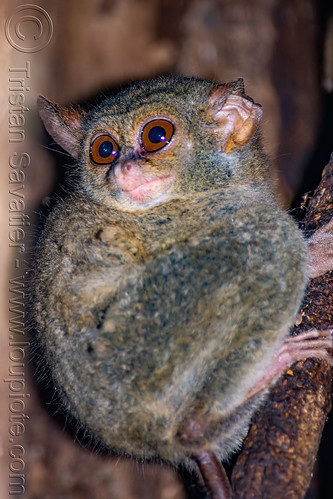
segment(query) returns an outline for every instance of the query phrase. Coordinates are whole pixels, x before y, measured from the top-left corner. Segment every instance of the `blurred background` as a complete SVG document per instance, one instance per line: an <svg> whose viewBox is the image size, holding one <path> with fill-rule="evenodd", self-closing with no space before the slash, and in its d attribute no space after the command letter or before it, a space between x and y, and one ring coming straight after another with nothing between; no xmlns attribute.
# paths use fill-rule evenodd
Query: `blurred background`
<svg viewBox="0 0 333 499"><path fill-rule="evenodd" d="M0 57L1 66L0 109L1 123L0 152L2 164L0 189L1 201L1 228L4 234L0 242L1 259L0 318L1 322L0 353L1 378L7 376L10 351L8 327L8 279L19 276L23 265L28 270L29 241L34 237L33 220L41 202L52 190L61 173L58 166L59 155L53 155L44 147L46 138L35 108L36 97L41 94L61 104L78 102L89 98L104 88L168 73L200 77L225 82L244 77L247 93L264 107L263 134L265 147L272 160L272 175L277 181L277 191L282 204L288 207L300 205L303 194L315 188L332 149L333 33L332 7L323 0L156 0L78 0L38 1L34 4L5 0L0 4L0 18L2 22ZM30 396L26 403L27 418L19 443L24 450L25 497L29 499L82 498L108 498L123 499L146 498L177 499L196 496L195 486L188 483L186 491L175 473L166 467L136 464L96 454L80 446L49 413L40 399L30 375L29 364L26 360L26 391ZM22 151L29 155L30 163L24 170L24 195L25 211L30 217L31 225L25 228L25 254L8 245L8 203L11 198L8 174L11 154ZM2 384L0 414L0 497L8 497L9 408L7 384ZM308 495L313 498L324 497L317 479ZM9 98L13 93L23 95L13 105ZM20 258L20 268L13 264ZM294 212L302 216L302 208Z"/></svg>

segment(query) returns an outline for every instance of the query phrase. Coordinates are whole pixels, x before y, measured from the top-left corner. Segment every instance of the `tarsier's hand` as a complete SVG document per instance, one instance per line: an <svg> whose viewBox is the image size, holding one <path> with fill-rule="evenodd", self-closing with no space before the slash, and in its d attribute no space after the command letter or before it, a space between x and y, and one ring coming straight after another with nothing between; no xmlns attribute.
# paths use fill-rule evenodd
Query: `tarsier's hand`
<svg viewBox="0 0 333 499"><path fill-rule="evenodd" d="M310 256L310 267L309 278L315 278L333 269L333 218L328 223L320 228L312 235L308 241L308 245Z"/></svg>

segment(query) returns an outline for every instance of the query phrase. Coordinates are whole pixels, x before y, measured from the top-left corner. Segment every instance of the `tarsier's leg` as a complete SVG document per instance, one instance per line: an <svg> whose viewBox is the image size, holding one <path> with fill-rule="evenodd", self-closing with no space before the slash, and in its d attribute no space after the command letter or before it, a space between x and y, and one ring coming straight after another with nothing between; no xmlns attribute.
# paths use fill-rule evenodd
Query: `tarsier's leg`
<svg viewBox="0 0 333 499"><path fill-rule="evenodd" d="M310 357L323 359L333 366L333 352L329 353L329 349L333 349L333 329L322 331L312 329L296 336L286 338L281 347L274 356L264 375L256 385L254 385L247 395L248 401L263 391L267 390L291 364L299 360L305 359ZM203 450L192 457L196 460L206 487L212 499L227 499L231 497L230 486L224 470L212 452Z"/></svg>
<svg viewBox="0 0 333 499"><path fill-rule="evenodd" d="M297 336L287 337L273 358L264 375L256 385L252 387L247 396L248 400L271 386L287 368L297 361L308 358L318 358L326 361L333 366L333 329L320 331L316 329L312 329L301 333ZM205 450L192 456L197 463L205 485L212 499L227 499L231 498L231 488L224 469L219 462L214 453ZM309 239L308 244L310 255L310 269L309 278L315 278L333 269L333 219L330 222L315 232L315 234Z"/></svg>
<svg viewBox="0 0 333 499"><path fill-rule="evenodd" d="M333 366L333 353L328 351L333 348L333 329L322 330L312 329L294 336L286 338L280 349L273 358L264 376L252 389L247 396L249 398L264 390L273 382L294 362L308 358L316 358L324 360ZM333 269L333 219L316 231L308 241L308 245L310 256L310 267L309 278L315 278Z"/></svg>

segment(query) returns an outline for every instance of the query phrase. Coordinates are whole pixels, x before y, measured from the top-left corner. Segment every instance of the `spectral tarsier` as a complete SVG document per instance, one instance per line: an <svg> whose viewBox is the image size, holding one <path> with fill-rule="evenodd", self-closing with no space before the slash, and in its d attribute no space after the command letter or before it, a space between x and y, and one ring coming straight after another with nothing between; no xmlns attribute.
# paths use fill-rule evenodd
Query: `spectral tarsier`
<svg viewBox="0 0 333 499"><path fill-rule="evenodd" d="M243 80L225 84L191 78L169 77L131 85L89 110L73 106L59 106L40 97L39 109L46 128L55 141L78 161L70 182L72 193L50 213L37 247L33 287L34 315L38 337L66 409L117 453L138 458L159 458L175 465L182 463L189 466L211 459L221 461L239 448L248 430L251 416L258 407L271 385L293 361L310 356L333 360L326 348L333 347L331 330L323 332L311 331L293 339L287 337L301 302L309 273L307 245L293 220L278 205L271 188L269 164L261 145L259 126L262 115L262 108L244 93Z"/></svg>

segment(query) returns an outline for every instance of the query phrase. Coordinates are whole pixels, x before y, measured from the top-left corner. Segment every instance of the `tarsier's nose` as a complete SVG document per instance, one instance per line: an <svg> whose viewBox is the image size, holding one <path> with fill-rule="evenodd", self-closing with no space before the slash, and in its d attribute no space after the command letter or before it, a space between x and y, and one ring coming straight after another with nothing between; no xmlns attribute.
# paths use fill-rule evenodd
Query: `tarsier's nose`
<svg viewBox="0 0 333 499"><path fill-rule="evenodd" d="M133 147L123 146L120 151L118 162L118 164L124 164L134 162L139 160L143 158L139 151L135 150Z"/></svg>

